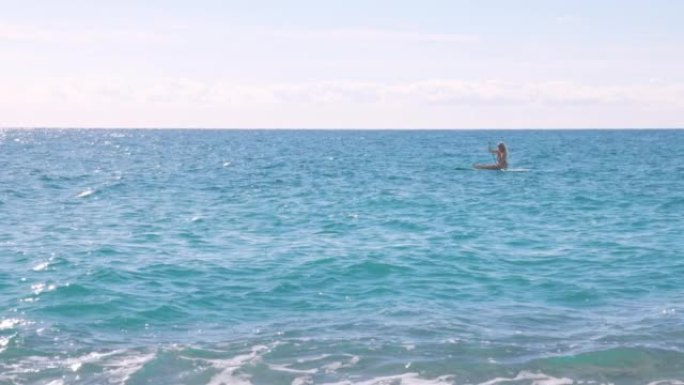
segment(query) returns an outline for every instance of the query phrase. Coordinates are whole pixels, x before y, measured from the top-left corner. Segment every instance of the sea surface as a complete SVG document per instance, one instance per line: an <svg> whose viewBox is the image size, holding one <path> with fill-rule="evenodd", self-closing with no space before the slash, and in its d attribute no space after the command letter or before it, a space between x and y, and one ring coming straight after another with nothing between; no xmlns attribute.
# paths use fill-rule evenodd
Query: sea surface
<svg viewBox="0 0 684 385"><path fill-rule="evenodd" d="M653 130L633 131L499 131L55 130L0 130L0 384L81 384L340 385L529 384L684 384L684 131ZM472 163L493 161L485 148L502 139L508 144L512 171L474 171Z"/></svg>

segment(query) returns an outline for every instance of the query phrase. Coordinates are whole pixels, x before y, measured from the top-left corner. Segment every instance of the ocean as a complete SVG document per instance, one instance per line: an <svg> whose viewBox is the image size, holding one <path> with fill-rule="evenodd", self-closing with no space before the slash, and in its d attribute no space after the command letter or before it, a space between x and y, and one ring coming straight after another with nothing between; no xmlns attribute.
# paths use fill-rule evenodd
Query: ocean
<svg viewBox="0 0 684 385"><path fill-rule="evenodd" d="M83 384L336 385L531 384L684 384L684 161L684 130L368 131L246 130L100 130L6 129L0 131L0 384ZM486 147L502 140L508 144L511 172L472 170L471 164L493 161Z"/></svg>

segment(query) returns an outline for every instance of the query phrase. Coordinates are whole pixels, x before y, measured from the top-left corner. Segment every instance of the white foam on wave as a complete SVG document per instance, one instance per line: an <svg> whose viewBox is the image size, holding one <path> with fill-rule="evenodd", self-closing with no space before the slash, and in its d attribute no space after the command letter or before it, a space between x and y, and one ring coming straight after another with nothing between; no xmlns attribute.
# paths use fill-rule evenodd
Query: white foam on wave
<svg viewBox="0 0 684 385"><path fill-rule="evenodd" d="M291 368L287 365L281 365L269 364L268 367L272 370L290 373L299 374L314 374L318 372L318 369L297 369Z"/></svg>
<svg viewBox="0 0 684 385"><path fill-rule="evenodd" d="M47 262L43 262L38 264L33 267L32 268L33 271L41 271L46 269L49 267L50 263L48 260Z"/></svg>
<svg viewBox="0 0 684 385"><path fill-rule="evenodd" d="M80 193L75 197L80 198L82 198L87 197L95 193L96 190L89 188Z"/></svg>
<svg viewBox="0 0 684 385"><path fill-rule="evenodd" d="M23 320L15 318L9 318L7 319L0 320L0 330L10 329L15 327L15 326L23 324Z"/></svg>
<svg viewBox="0 0 684 385"><path fill-rule="evenodd" d="M63 365L73 372L77 372L81 368L83 364L94 363L98 363L104 358L122 353L122 351L114 351L105 353L95 352L91 352L85 355L78 357L66 359Z"/></svg>
<svg viewBox="0 0 684 385"><path fill-rule="evenodd" d="M66 369L60 375L62 379L46 378L47 384L62 385L85 375L94 376L94 382L122 385L129 383L133 375L158 356L159 351L144 351L116 350L107 352L92 352L76 357L69 358L47 357L28 357L12 364L0 362L0 382L22 383L22 379L43 372L51 377L56 369ZM415 372L411 372L362 379L356 375L346 376L342 379L324 383L315 376L325 371L330 373L341 368L355 366L360 360L359 356L346 354L347 359L341 359L313 369L295 369L287 365L267 364L273 370L294 374L289 385L310 385L314 384L333 385L457 385L474 384L470 382L458 382L453 375L445 375L434 378L426 378ZM198 360L212 366L198 365L198 370L210 370L213 376L206 385L252 385L251 376L243 371L249 367L262 363L265 355L277 345L258 345L251 347L248 352L224 359L211 359L192 357L186 357L192 360ZM522 371L511 377L498 377L482 382L476 385L550 385L599 384L592 381L578 381L563 377L554 377L540 372ZM312 362L332 358L339 355L324 354L315 356L301 357L295 363ZM649 382L648 385L684 385L684 381L668 379ZM101 367L101 371L84 374L82 370L84 364L95 364ZM1 320L0 325L13 327L24 322L17 319ZM0 352L10 343L12 336L1 336L0 341Z"/></svg>
<svg viewBox="0 0 684 385"><path fill-rule="evenodd" d="M313 379L309 376L305 376L301 377L296 377L291 383L291 385L309 385L313 384Z"/></svg>
<svg viewBox="0 0 684 385"><path fill-rule="evenodd" d="M478 385L487 385L504 384L508 382L512 382L529 381L529 385L566 385L575 384L574 380L567 378L558 378L541 373L535 373L527 371L521 371L515 378L498 377L480 384Z"/></svg>
<svg viewBox="0 0 684 385"><path fill-rule="evenodd" d="M322 368L324 369L326 373L333 373L340 369L346 368L350 368L356 365L360 361L360 357L353 355L346 355L350 357L346 362L340 361L336 361L323 366Z"/></svg>
<svg viewBox="0 0 684 385"><path fill-rule="evenodd" d="M250 375L237 373L238 370L245 365L253 364L261 360L262 356L270 350L269 346L261 345L252 346L250 353L239 355L229 359L220 359L208 360L213 366L219 370L219 373L213 376L207 385L251 385Z"/></svg>
<svg viewBox="0 0 684 385"><path fill-rule="evenodd" d="M441 343L446 344L460 344L462 341L458 338L449 338L442 341L441 342Z"/></svg>
<svg viewBox="0 0 684 385"><path fill-rule="evenodd" d="M0 361L0 383L7 381L12 384L25 383L20 379L26 375L32 376L44 370L52 370L57 368L58 366L53 359L46 357L32 356L34 357L28 357L17 362L12 363ZM58 380L53 380L51 383L53 382Z"/></svg>
<svg viewBox="0 0 684 385"><path fill-rule="evenodd" d="M430 379L421 378L418 373L411 372L397 375L378 377L358 382L353 382L350 380L346 380L339 382L323 384L326 385L442 385L446 384L453 385L453 376L448 375Z"/></svg>
<svg viewBox="0 0 684 385"><path fill-rule="evenodd" d="M82 356L72 358L31 356L4 366L0 359L0 383L5 380L15 383L23 383L21 379L25 379L27 375L32 377L42 372L49 377L53 376L55 371L66 368L66 372L62 372L59 379L53 379L46 384L56 384L71 383L75 378L79 378L79 372L84 364L89 363L96 364L104 369L99 373L93 373L95 383L103 383L115 385L122 385L127 384L131 376L138 371L149 361L156 357L156 353L143 353L131 351L117 350L109 352L92 352Z"/></svg>
<svg viewBox="0 0 684 385"><path fill-rule="evenodd" d="M96 352L91 362L97 362L102 356L111 356L114 358L103 363L103 366L106 367L107 379L109 383L122 384L126 384L131 376L132 375L137 372L148 362L156 357L156 353L147 353L143 354L137 353L120 356L116 356L117 351L107 354L102 354L99 356Z"/></svg>
<svg viewBox="0 0 684 385"><path fill-rule="evenodd" d="M52 265L55 260L56 256L57 255L53 252L48 259L41 262L35 265L30 269L33 271L42 271L46 270Z"/></svg>
<svg viewBox="0 0 684 385"><path fill-rule="evenodd" d="M307 356L301 357L296 360L299 363L304 363L309 362L318 361L322 360L331 356L330 354L319 354L321 355Z"/></svg>
<svg viewBox="0 0 684 385"><path fill-rule="evenodd" d="M9 343L17 334L16 333L8 336L0 336L0 353L4 352L5 349L6 351L7 346Z"/></svg>
<svg viewBox="0 0 684 385"><path fill-rule="evenodd" d="M463 385L459 383L456 383L453 375L446 375L431 379L421 377L418 373L411 372L402 374L377 377L358 381L348 380L323 384L326 385ZM559 378L540 373L535 373L527 371L522 371L514 377L499 377L477 384L478 385L494 385L512 383L518 385L522 383L532 385L568 385L580 383L568 378ZM660 383L656 382L648 385L684 385L684 383L676 382L666 382ZM305 379L303 376L300 381Z"/></svg>

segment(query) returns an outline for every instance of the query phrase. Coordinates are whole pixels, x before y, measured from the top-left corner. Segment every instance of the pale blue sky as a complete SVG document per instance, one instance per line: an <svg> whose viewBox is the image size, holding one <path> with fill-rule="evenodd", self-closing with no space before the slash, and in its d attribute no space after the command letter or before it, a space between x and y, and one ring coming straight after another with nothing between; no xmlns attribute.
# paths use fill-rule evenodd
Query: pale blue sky
<svg viewBox="0 0 684 385"><path fill-rule="evenodd" d="M0 126L193 127L449 128L684 127L684 1L574 0L472 0L258 1L180 0L114 1L16 1L0 0Z"/></svg>

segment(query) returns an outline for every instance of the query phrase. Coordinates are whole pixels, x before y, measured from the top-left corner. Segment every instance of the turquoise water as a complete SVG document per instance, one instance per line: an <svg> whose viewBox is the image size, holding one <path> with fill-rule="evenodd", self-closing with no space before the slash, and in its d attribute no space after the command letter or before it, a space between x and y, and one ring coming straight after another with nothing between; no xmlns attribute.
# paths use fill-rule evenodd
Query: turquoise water
<svg viewBox="0 0 684 385"><path fill-rule="evenodd" d="M598 384L681 384L684 379L684 214L684 131L238 131L0 130L0 384L295 384ZM509 144L511 167L527 172L472 171L471 163L492 161L485 145L503 139Z"/></svg>

